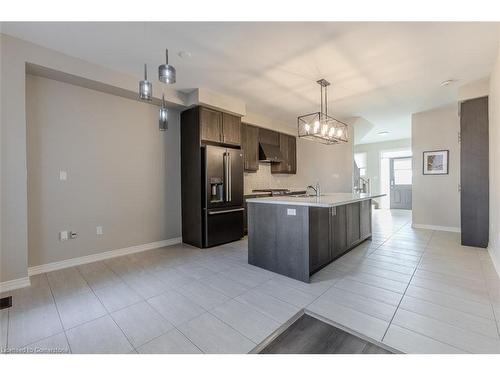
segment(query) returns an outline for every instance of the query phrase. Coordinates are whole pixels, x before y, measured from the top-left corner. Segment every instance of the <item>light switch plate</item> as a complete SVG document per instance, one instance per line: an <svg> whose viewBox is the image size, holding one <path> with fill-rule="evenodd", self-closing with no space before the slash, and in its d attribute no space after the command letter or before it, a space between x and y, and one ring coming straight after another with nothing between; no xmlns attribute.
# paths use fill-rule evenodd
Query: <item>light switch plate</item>
<svg viewBox="0 0 500 375"><path fill-rule="evenodd" d="M296 209L292 209L288 208L287 211L287 215L290 216L296 216Z"/></svg>
<svg viewBox="0 0 500 375"><path fill-rule="evenodd" d="M66 181L67 179L67 172L63 170L60 170L59 175L59 180L62 181Z"/></svg>
<svg viewBox="0 0 500 375"><path fill-rule="evenodd" d="M68 231L61 231L59 234L59 239L62 241L68 240Z"/></svg>
<svg viewBox="0 0 500 375"><path fill-rule="evenodd" d="M96 234L98 235L102 235L103 233L103 227L101 226L97 226L96 229Z"/></svg>

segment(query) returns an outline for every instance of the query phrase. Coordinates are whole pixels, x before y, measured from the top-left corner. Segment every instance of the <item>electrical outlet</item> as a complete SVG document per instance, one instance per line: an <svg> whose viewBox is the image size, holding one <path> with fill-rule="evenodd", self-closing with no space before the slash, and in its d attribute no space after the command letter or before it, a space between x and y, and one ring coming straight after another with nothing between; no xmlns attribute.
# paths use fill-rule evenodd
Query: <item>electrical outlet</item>
<svg viewBox="0 0 500 375"><path fill-rule="evenodd" d="M103 235L103 227L101 226L97 226L96 229L96 234L99 235Z"/></svg>
<svg viewBox="0 0 500 375"><path fill-rule="evenodd" d="M67 179L67 172L63 170L60 170L59 175L59 180L62 181L66 181Z"/></svg>
<svg viewBox="0 0 500 375"><path fill-rule="evenodd" d="M60 241L63 241L68 240L68 231L62 231L60 232L59 233L59 237Z"/></svg>
<svg viewBox="0 0 500 375"><path fill-rule="evenodd" d="M287 215L290 216L296 216L296 209L292 209L288 208L287 211Z"/></svg>

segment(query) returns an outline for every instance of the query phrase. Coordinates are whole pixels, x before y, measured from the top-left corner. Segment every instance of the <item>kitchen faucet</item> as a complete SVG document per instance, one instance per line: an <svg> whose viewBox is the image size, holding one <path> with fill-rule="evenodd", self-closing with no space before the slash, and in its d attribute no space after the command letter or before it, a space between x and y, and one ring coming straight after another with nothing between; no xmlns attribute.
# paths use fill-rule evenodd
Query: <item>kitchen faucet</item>
<svg viewBox="0 0 500 375"><path fill-rule="evenodd" d="M309 185L307 188L309 189L310 188L314 190L315 192L316 197L320 197L321 193L321 191L319 181L318 181L315 186Z"/></svg>

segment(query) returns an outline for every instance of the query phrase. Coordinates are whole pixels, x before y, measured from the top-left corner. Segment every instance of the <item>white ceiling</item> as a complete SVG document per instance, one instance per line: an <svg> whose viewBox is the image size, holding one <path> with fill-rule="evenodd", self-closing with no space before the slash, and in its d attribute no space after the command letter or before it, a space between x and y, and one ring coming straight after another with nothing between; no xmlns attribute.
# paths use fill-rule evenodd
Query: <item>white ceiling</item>
<svg viewBox="0 0 500 375"><path fill-rule="evenodd" d="M499 23L358 23L354 22L274 23L186 23L164 22L160 23L2 23L2 32L105 66L140 77L143 63L148 63L152 73L164 60L164 47L170 49L170 63L177 68L177 89L182 90L204 87L229 95L233 95L245 101L249 112L256 112L288 123L294 128L297 115L317 110L319 105L319 86L314 82L322 77L332 82L329 94L331 115L342 118L362 117L374 126L368 126L364 123L363 136L356 142L365 143L410 137L411 114L455 101L458 86L489 75L496 57L499 39ZM182 60L176 53L182 50L190 52L193 57ZM459 80L454 84L441 88L440 82L450 78ZM390 131L385 137L377 136L379 131Z"/></svg>

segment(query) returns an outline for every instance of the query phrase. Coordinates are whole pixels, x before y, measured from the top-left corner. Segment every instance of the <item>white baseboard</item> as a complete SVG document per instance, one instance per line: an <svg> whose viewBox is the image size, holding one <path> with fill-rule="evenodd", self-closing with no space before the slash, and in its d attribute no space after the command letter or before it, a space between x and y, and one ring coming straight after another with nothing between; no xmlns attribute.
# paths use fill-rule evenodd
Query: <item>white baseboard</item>
<svg viewBox="0 0 500 375"><path fill-rule="evenodd" d="M435 225L419 224L412 224L412 227L418 229L424 229L442 231L453 232L458 233L462 232L460 227L455 227L439 226Z"/></svg>
<svg viewBox="0 0 500 375"><path fill-rule="evenodd" d="M24 278L20 278L12 280L1 282L0 283L0 293L6 292L11 290L23 288L31 285L29 277L22 277Z"/></svg>
<svg viewBox="0 0 500 375"><path fill-rule="evenodd" d="M125 255L144 251L162 247L177 244L182 242L182 238L180 237L139 245L103 252L81 257L69 259L61 261L35 266L28 268L28 275L30 276L76 266Z"/></svg>
<svg viewBox="0 0 500 375"><path fill-rule="evenodd" d="M497 260L493 253L492 252L493 249L490 247L487 248L488 252L491 259L496 272L499 276L500 278L500 265Z"/></svg>

